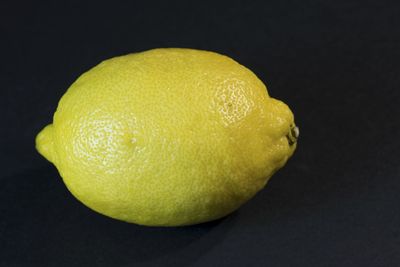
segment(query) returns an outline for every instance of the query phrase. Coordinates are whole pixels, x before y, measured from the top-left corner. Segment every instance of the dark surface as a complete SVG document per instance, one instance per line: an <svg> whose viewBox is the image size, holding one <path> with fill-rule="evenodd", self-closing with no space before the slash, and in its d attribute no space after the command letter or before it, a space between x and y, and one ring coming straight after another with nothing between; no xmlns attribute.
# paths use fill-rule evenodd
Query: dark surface
<svg viewBox="0 0 400 267"><path fill-rule="evenodd" d="M0 266L364 266L400 266L400 129L399 125L400 81L400 4L381 1L274 1L262 3L232 1L224 4L156 2L119 4L113 2L72 5L11 2L0 4L1 53L0 90L1 125L0 138ZM189 47L216 51L230 56L251 69L267 84L271 95L285 101L292 108L301 131L298 149L285 168L277 173L266 188L234 214L220 221L185 228L148 228L116 221L97 214L82 205L68 192L55 168L34 150L34 137L43 126L50 123L58 101L68 87L80 74L104 59L130 52L141 51L157 47Z"/></svg>

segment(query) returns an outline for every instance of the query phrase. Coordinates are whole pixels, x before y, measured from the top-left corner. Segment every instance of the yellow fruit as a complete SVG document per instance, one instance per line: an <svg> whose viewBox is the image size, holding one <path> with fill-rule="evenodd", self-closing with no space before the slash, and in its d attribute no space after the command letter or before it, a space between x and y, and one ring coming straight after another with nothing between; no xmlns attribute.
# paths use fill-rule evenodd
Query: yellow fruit
<svg viewBox="0 0 400 267"><path fill-rule="evenodd" d="M265 85L249 70L228 57L208 51L169 48L151 50L110 59L103 62L82 75L71 86L60 101L52 124L45 127L36 137L36 146L39 152L56 166L66 185L73 195L87 206L100 213L124 221L153 226L174 226L195 224L220 218L232 212L262 189L273 173L284 165L295 149L298 132L290 109L282 102L269 97Z"/></svg>

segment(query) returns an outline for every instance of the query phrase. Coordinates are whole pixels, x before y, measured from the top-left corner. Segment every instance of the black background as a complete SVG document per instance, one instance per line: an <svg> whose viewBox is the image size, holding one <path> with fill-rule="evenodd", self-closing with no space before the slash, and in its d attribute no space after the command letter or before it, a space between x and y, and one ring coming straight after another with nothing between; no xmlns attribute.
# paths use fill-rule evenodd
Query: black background
<svg viewBox="0 0 400 267"><path fill-rule="evenodd" d="M399 125L400 81L400 4L383 1L287 1L171 2L99 2L72 4L33 2L0 2L0 90L1 125L0 138L0 266L400 266L400 129ZM44 125L50 123L58 101L71 83L83 72L107 58L157 47L186 47L210 50L229 55L255 72L267 85L271 95L288 103L294 112L301 134L297 151L286 167L276 174L265 189L231 216L215 222L180 228L149 228L112 220L93 212L79 203L67 190L55 168L34 150L34 137Z"/></svg>

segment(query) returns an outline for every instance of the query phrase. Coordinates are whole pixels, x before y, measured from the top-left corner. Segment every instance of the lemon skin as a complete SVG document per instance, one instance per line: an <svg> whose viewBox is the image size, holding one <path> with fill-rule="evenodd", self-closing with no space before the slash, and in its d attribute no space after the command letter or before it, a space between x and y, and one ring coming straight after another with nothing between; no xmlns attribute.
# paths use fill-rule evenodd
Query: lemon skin
<svg viewBox="0 0 400 267"><path fill-rule="evenodd" d="M61 99L53 118L53 123L45 127L36 137L36 145L38 152L55 165L71 193L84 204L97 212L119 220L150 226L176 226L196 224L220 218L234 211L264 187L272 174L282 167L293 153L297 144L293 141L294 117L287 105L269 96L266 87L251 71L230 58L213 52L190 49L164 48L126 55L104 61L79 77L70 87Z"/></svg>

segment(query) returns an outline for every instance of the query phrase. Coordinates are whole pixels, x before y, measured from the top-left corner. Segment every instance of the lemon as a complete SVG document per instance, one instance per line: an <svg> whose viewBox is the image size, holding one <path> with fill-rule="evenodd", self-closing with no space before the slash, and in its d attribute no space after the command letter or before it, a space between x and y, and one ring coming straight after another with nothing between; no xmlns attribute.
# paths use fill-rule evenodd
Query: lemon
<svg viewBox="0 0 400 267"><path fill-rule="evenodd" d="M53 118L53 123L45 127L36 137L36 148L42 155L56 166L70 192L85 205L100 213L119 220L150 226L175 226L195 224L217 219L234 211L264 187L273 173L282 167L295 150L298 133L292 113L286 104L269 96L265 86L251 71L228 57L212 52L191 49L163 48L117 57L104 61L79 77L62 97Z"/></svg>

